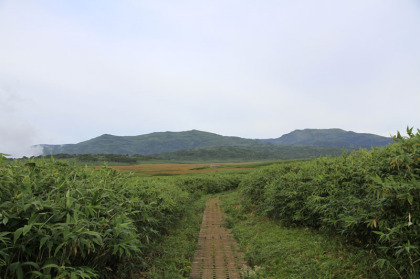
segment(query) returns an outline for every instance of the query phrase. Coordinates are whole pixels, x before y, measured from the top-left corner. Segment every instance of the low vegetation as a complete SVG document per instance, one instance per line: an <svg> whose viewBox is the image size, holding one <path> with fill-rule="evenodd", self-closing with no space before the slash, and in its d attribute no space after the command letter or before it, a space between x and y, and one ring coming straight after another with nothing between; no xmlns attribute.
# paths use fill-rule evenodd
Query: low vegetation
<svg viewBox="0 0 420 279"><path fill-rule="evenodd" d="M189 278L192 266L192 260L198 244L197 240L202 220L202 214L204 210L206 201L209 197L209 195L204 195L194 201L195 202L190 203L187 210L182 218L167 234L163 236L162 241L156 245L156 248L150 257L149 268L142 275L142 277L152 279L170 278L173 279Z"/></svg>
<svg viewBox="0 0 420 279"><path fill-rule="evenodd" d="M342 236L348 242L370 251L376 256L376 264L388 277L391 269L395 276L415 278L420 276L419 234L420 230L418 216L420 216L420 132L414 134L411 129L407 129L408 137L404 139L399 133L395 138L395 144L384 147L377 148L370 152L361 150L335 158L323 158L303 163L293 163L257 170L242 181L240 189L245 198L243 205L287 226L310 227L330 234Z"/></svg>
<svg viewBox="0 0 420 279"><path fill-rule="evenodd" d="M76 164L82 166L88 165L91 166L108 166L117 165L121 166L130 165L135 165L141 163L163 163L164 161L155 158L151 156L136 155L128 156L130 155L110 154L69 154L62 153L53 155L54 159L57 160L65 161L71 164ZM50 159L52 155L44 156L39 155L29 158L37 160L41 159ZM28 159L27 157L23 157L24 161ZM12 159L8 159L6 160L12 161Z"/></svg>
<svg viewBox="0 0 420 279"><path fill-rule="evenodd" d="M173 176L177 175L211 173L223 174L230 173L234 173L238 174L243 173L249 173L250 170L257 168L261 166L273 164L275 162L261 162L257 163L219 163L215 164L209 163L196 163L192 164L188 163L179 163L151 164L125 165L112 166L112 168L125 172L132 172L137 175L146 176Z"/></svg>
<svg viewBox="0 0 420 279"><path fill-rule="evenodd" d="M367 251L345 243L342 238L320 233L312 229L307 228L284 226L275 220L269 219L253 214L253 211L247 210L240 206L241 196L238 191L225 193L221 195L222 204L227 216L225 226L231 229L240 246L244 251L245 259L250 267L244 271L244 278L274 278L362 278L378 278L380 272L378 268L374 267L375 257Z"/></svg>

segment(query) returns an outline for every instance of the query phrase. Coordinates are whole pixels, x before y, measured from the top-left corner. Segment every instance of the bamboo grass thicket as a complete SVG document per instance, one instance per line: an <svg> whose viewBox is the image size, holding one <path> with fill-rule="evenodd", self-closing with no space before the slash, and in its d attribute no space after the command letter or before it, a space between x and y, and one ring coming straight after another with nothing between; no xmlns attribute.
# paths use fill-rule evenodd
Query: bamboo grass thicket
<svg viewBox="0 0 420 279"><path fill-rule="evenodd" d="M139 272L149 269L150 260L161 240L182 218L191 202L205 193L214 193L237 187L240 181L239 177L234 175L215 175L211 174L196 176L141 178L132 174L122 173L108 167L83 167L53 159L49 160L43 159L16 160L12 162L6 162L4 153L0 155L0 278L135 278Z"/></svg>
<svg viewBox="0 0 420 279"><path fill-rule="evenodd" d="M128 277L131 262L143 263L148 251L153 248L153 242L177 220L176 216L182 214L184 205L189 198L188 193L167 183L139 182L132 177L109 168L95 169L66 164L62 162L41 160L37 161L17 162L10 164L0 163L0 278L70 278Z"/></svg>
<svg viewBox="0 0 420 279"><path fill-rule="evenodd" d="M369 151L363 149L334 158L321 158L308 162L284 164L257 170L243 179L239 187L244 197L244 205L248 208L257 210L261 214L280 221L287 226L297 226L312 227L333 234L340 234L349 242L368 249L377 256L376 264L386 272L390 270L398 277L406 277L415 278L420 276L420 226L418 218L420 214L420 130L415 135L412 128L407 128L408 137L402 137L399 132L394 138L394 143L384 147L379 147Z"/></svg>

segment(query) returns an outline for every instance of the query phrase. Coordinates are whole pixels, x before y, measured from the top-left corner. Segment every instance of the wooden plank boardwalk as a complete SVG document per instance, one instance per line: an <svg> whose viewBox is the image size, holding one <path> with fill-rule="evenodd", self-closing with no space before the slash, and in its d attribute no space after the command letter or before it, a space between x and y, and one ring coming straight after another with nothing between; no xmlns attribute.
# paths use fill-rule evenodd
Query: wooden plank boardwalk
<svg viewBox="0 0 420 279"><path fill-rule="evenodd" d="M212 198L207 201L198 241L198 248L195 254L194 259L192 264L191 279L241 279L241 268L245 267L246 262L242 260L238 245L236 241L231 234L230 231L222 226L223 218L223 214L220 208L220 202L219 198Z"/></svg>

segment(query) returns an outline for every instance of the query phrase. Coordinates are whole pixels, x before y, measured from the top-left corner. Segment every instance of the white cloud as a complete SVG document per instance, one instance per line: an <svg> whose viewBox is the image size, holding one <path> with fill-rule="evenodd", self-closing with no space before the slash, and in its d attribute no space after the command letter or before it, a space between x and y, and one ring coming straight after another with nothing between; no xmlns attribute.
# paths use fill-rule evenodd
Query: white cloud
<svg viewBox="0 0 420 279"><path fill-rule="evenodd" d="M420 7L412 1L356 1L344 2L328 0L318 1L227 1L200 2L194 1L103 1L99 2L13 1L7 0L0 5L0 87L19 83L16 90L21 99L15 102L13 114L17 120L10 127L10 121L2 124L17 136L20 129L30 131L43 143L66 143L82 141L105 133L131 135L166 130L187 130L192 128L225 134L256 138L277 137L294 129L339 127L350 130L387 134L420 122L420 117L414 108L418 105L420 66ZM1 119L6 119L6 108L0 114Z"/></svg>

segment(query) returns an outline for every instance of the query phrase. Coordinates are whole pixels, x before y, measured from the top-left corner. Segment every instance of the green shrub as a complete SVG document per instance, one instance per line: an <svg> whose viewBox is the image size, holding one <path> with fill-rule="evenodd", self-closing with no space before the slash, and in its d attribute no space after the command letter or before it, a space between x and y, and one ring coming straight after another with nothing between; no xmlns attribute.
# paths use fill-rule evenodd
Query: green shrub
<svg viewBox="0 0 420 279"><path fill-rule="evenodd" d="M176 178L175 183L181 188L191 193L201 192L203 193L210 194L217 193L237 188L242 179L242 175L230 174L214 174L205 174L185 176L181 176Z"/></svg>

